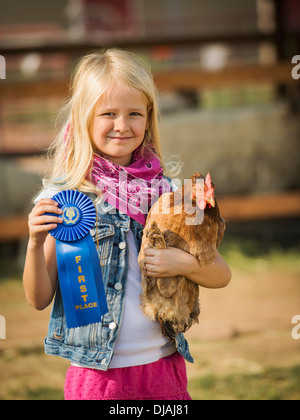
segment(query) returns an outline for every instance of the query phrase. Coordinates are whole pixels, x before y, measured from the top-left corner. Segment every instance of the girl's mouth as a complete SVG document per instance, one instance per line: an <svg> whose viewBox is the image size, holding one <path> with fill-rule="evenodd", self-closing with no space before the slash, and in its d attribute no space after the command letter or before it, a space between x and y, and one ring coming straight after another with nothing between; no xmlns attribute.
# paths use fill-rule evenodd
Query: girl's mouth
<svg viewBox="0 0 300 420"><path fill-rule="evenodd" d="M122 137L117 136L113 137L109 137L110 139L115 140L124 141L132 139L132 137Z"/></svg>

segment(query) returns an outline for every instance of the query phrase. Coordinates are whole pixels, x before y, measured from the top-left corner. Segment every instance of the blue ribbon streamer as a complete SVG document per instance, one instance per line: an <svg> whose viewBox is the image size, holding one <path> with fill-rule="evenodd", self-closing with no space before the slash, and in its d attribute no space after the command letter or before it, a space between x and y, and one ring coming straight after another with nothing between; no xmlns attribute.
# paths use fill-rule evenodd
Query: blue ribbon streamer
<svg viewBox="0 0 300 420"><path fill-rule="evenodd" d="M59 224L56 229L49 232L56 240L56 253L59 279L63 302L67 325L68 328L76 328L100 322L102 317L108 310L103 283L99 258L97 250L89 231L94 225L96 218L96 212L93 204L89 198L84 194L78 191L68 190L56 194L52 199L58 202L59 206L63 211L62 217L64 222Z"/></svg>

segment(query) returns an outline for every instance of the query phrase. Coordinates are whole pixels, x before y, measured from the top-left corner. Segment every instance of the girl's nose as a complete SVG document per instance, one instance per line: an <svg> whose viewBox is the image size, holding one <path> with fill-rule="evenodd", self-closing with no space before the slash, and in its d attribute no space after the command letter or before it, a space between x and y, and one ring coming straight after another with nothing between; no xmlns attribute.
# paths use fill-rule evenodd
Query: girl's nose
<svg viewBox="0 0 300 420"><path fill-rule="evenodd" d="M114 127L115 131L121 132L125 132L129 130L128 122L127 121L125 117L121 116L119 116L115 121L115 125Z"/></svg>

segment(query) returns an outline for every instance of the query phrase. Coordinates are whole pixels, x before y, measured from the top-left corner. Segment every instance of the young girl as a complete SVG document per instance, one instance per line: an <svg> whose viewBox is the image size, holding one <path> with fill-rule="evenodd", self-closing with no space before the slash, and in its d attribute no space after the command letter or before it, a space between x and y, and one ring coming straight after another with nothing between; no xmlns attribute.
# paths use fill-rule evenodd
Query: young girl
<svg viewBox="0 0 300 420"><path fill-rule="evenodd" d="M112 186L121 173L140 180L145 191L149 193L151 180L158 178L169 184L163 173L158 125L157 93L150 73L134 54L115 49L100 53L93 53L83 58L78 65L73 82L71 99L63 111L65 118L56 141L52 175L44 184L45 188L36 200L36 204L29 216L29 240L23 278L27 301L38 310L46 308L55 296L45 347L46 354L61 356L72 361L65 380L65 399L175 399L190 399L187 389L185 360L193 362L187 342L182 334L177 335L175 342L171 342L162 335L159 325L145 317L139 306L139 296L141 292L139 267L137 261L145 219L144 213L132 211L130 204L134 197L129 188L125 190L126 212L120 210L122 200L115 200L115 206L104 192ZM78 328L67 329L58 277L55 247L55 239L47 233L62 223L61 212L57 203L51 199L55 193L69 189L75 189L85 193L93 200L98 215L94 228L90 231L98 250L107 302L109 311L102 317L102 322ZM159 250L146 250L148 274L157 277L183 275L202 286L213 288L226 286L231 279L230 269L219 254L212 265L201 268L194 257L176 248ZM100 190L99 185L107 185Z"/></svg>

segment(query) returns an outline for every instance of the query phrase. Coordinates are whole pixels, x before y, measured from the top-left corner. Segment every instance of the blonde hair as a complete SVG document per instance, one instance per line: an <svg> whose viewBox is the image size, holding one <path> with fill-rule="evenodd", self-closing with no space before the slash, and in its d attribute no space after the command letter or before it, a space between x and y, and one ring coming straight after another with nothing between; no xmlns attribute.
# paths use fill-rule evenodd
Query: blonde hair
<svg viewBox="0 0 300 420"><path fill-rule="evenodd" d="M52 174L49 179L44 179L44 186L50 183L59 185L66 189L72 189L77 188L85 192L96 192L95 186L88 181L94 156L97 152L94 147L92 139L92 129L95 106L100 97L104 94L113 83L120 82L131 86L142 92L147 99L147 104L149 119L149 125L142 144L142 150L149 145L153 146L162 165L161 146L158 124L158 93L150 70L141 61L138 56L129 52L113 48L105 51L95 52L83 57L76 67L71 84L71 97L58 116L60 120L60 130L54 142L49 151L52 156L53 164Z"/></svg>

